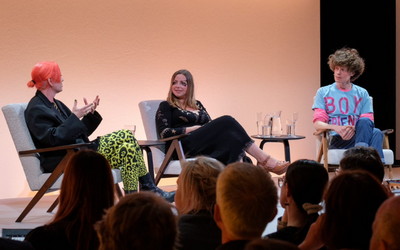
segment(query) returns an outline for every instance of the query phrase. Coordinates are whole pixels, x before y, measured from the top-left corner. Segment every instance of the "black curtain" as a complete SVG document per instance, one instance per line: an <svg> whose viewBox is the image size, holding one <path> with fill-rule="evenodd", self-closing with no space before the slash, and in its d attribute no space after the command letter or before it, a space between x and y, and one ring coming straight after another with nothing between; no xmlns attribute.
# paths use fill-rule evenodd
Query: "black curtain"
<svg viewBox="0 0 400 250"><path fill-rule="evenodd" d="M327 64L327 60L328 56L338 49L344 47L356 48L365 61L366 67L363 75L353 83L367 89L369 93L373 98L374 114L376 127L382 130L396 127L396 64L396 0L375 1L355 0L320 0L321 56L321 86L325 86L334 82L333 73L329 68ZM390 147L395 153L395 134L390 134Z"/></svg>

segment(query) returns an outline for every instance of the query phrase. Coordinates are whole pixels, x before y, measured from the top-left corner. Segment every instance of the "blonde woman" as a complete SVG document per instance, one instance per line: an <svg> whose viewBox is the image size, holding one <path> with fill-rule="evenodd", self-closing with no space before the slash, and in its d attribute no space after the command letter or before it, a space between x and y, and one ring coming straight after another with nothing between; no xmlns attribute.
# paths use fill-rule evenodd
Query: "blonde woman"
<svg viewBox="0 0 400 250"><path fill-rule="evenodd" d="M190 249L194 250L199 249L205 250L210 249L216 249L221 243L221 231L213 220L213 210L216 198L216 184L218 176L224 168L223 164L216 160L208 157L199 157L193 161L187 161L182 164L182 171L177 181L177 188L175 200L175 204L180 214L178 225L179 231L179 237L180 249Z"/></svg>

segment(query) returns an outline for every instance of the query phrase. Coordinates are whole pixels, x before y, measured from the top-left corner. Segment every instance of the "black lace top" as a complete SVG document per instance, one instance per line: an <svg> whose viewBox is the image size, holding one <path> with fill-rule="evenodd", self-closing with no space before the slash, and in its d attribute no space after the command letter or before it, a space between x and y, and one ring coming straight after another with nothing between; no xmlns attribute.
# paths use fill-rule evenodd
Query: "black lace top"
<svg viewBox="0 0 400 250"><path fill-rule="evenodd" d="M199 110L195 111L190 111L182 109L178 107L173 107L168 101L163 101L160 105L156 115L156 119L157 131L160 137L161 138L165 138L186 133L186 127L190 127L196 125L203 125L211 121L210 117L206 110L199 100L195 102Z"/></svg>

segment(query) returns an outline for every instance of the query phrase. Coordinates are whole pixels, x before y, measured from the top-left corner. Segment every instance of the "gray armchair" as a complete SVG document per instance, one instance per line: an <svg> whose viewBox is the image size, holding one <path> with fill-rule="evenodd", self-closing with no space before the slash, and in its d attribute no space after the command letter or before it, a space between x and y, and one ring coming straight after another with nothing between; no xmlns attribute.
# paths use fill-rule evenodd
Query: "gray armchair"
<svg viewBox="0 0 400 250"><path fill-rule="evenodd" d="M152 141L160 141L162 142L171 141L171 145L166 153L164 146L150 147L152 152L154 170L149 169L149 173L157 172L155 180L156 186L162 177L176 177L180 175L181 169L180 160L193 160L193 158L186 159L179 139L186 135L176 136L164 139L160 139L156 129L156 113L160 104L163 100L150 100L148 101L143 101L139 103L139 107L147 139L147 140ZM179 160L172 160L173 152L176 152L178 156Z"/></svg>
<svg viewBox="0 0 400 250"><path fill-rule="evenodd" d="M36 149L26 124L24 113L28 103L16 103L14 104L5 105L2 109L22 166L29 186L32 191L38 191L16 221L17 222L21 222L43 196L46 193L56 191L60 189L64 171L67 161L75 152L78 148L85 148L90 144L86 143L62 146L43 149ZM44 173L41 167L38 155L43 152L57 151L58 150L66 150L67 154L52 173ZM119 169L113 169L112 172L117 194L119 197L123 195L118 184L121 180L121 174ZM58 205L58 198L57 198L47 212L52 212L54 208Z"/></svg>

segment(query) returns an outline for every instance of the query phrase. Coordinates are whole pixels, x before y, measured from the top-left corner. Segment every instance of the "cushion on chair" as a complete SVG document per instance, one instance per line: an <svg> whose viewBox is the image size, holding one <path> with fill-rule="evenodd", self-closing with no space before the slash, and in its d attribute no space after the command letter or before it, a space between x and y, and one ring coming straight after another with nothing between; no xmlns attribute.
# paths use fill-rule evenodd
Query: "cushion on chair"
<svg viewBox="0 0 400 250"><path fill-rule="evenodd" d="M121 172L120 169L113 169L111 170L114 182L114 184L116 184L122 182Z"/></svg>
<svg viewBox="0 0 400 250"><path fill-rule="evenodd" d="M36 148L33 142L25 121L24 112L27 106L27 103L17 103L4 106L2 109L4 115L13 140L16 148L17 152L25 150L32 150ZM38 191L50 175L50 173L43 173L40 164L39 158L35 154L29 155L19 156L27 181L31 190L34 191ZM50 189L50 191L58 190L61 187L62 175L54 184Z"/></svg>
<svg viewBox="0 0 400 250"><path fill-rule="evenodd" d="M343 157L343 155L346 150L344 149L329 149L328 152L328 164L331 165L339 165L340 161ZM393 165L394 161L394 155L392 150L388 149L384 149L383 152L385 161L385 165ZM323 159L322 157L321 163L323 163Z"/></svg>
<svg viewBox="0 0 400 250"><path fill-rule="evenodd" d="M158 109L159 105L163 100L149 100L147 101L143 101L139 103L139 107L144 127L147 140L160 140L156 127L156 113ZM164 147L160 148L154 147L150 147L153 156L153 160L154 172L157 173L165 157ZM181 167L179 161L171 161L169 165L166 168L164 174L172 174L176 175L181 173Z"/></svg>

